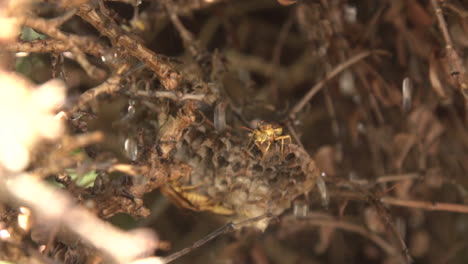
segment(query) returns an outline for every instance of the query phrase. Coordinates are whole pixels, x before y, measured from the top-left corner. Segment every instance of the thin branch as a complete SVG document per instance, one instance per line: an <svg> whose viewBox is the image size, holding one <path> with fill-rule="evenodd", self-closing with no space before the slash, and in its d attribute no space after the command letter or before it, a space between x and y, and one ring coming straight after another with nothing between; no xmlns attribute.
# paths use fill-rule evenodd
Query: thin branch
<svg viewBox="0 0 468 264"><path fill-rule="evenodd" d="M281 65L281 55L283 47L285 43L294 21L294 16L289 16L286 22L282 25L272 52L272 58L271 60L274 65ZM276 72L272 72L270 78L272 78L270 85L271 94L274 100L277 101L279 94L279 86L280 76L276 75Z"/></svg>
<svg viewBox="0 0 468 264"><path fill-rule="evenodd" d="M110 48L106 45L103 44L96 38L84 36L81 36L69 34L68 36L70 40L77 44L80 48L81 49L87 53L88 53L97 57L100 57L107 52Z"/></svg>
<svg viewBox="0 0 468 264"><path fill-rule="evenodd" d="M75 9L71 9L61 16L51 19L49 21L52 27L58 28L62 25L68 21L75 15L77 10Z"/></svg>
<svg viewBox="0 0 468 264"><path fill-rule="evenodd" d="M468 18L468 11L464 10L461 8L456 6L456 5L449 3L445 3L445 6L449 9L456 13L457 14L462 18Z"/></svg>
<svg viewBox="0 0 468 264"><path fill-rule="evenodd" d="M438 22L439 27L442 33L446 46L445 46L451 69L450 75L456 82L459 86L466 100L468 100L468 83L466 74L466 70L464 67L461 59L457 52L455 51L451 37L444 18L442 9L441 9L437 0L431 0L431 3L435 12Z"/></svg>
<svg viewBox="0 0 468 264"><path fill-rule="evenodd" d="M80 96L77 105L70 111L73 112L81 108L88 103L98 96L102 94L112 94L117 92L120 88L120 86L121 76L120 76L116 74L110 77L103 83L95 87L88 90L82 94Z"/></svg>
<svg viewBox="0 0 468 264"><path fill-rule="evenodd" d="M172 66L168 64L152 51L147 48L138 40L128 35L113 21L108 16L107 18L96 10L89 4L83 4L79 10L78 15L98 30L103 35L109 38L114 45L123 47L127 52L144 63L156 73L164 87L169 90L175 89L179 84L182 77Z"/></svg>
<svg viewBox="0 0 468 264"><path fill-rule="evenodd" d="M137 91L133 94L140 96L149 97L161 98L165 98L170 99L176 101L181 101L190 100L201 101L205 98L205 94L185 94L176 92L168 91Z"/></svg>
<svg viewBox="0 0 468 264"><path fill-rule="evenodd" d="M86 105L93 100L98 96L102 94L111 94L115 93L120 90L120 82L122 78L122 74L129 68L129 64L124 64L114 74L101 84L95 87L88 90L79 96L78 102L69 112L73 113L74 112Z"/></svg>
<svg viewBox="0 0 468 264"><path fill-rule="evenodd" d="M404 174L390 175L381 176L383 177L378 177L375 182L378 183L385 183L389 182L402 181L413 180L417 179L421 177L419 173L408 173Z"/></svg>
<svg viewBox="0 0 468 264"><path fill-rule="evenodd" d="M373 205L377 212L377 214L381 220L385 225L386 231L393 235L397 240L400 246L400 251L404 259L404 263L408 264L414 262L410 254L407 246L405 240L404 240L400 231L397 227L395 223L394 217L389 212L383 205L382 203L375 199L372 198L368 201Z"/></svg>
<svg viewBox="0 0 468 264"><path fill-rule="evenodd" d="M196 1L181 1L183 2L176 1L172 1L177 3L178 4L174 4L174 9L177 14L184 15L193 14L191 13L197 10L204 9L205 9L210 7L216 4L224 2L228 2L225 0L198 0ZM107 0L105 1L109 1L111 0Z"/></svg>
<svg viewBox="0 0 468 264"><path fill-rule="evenodd" d="M194 243L192 246L185 248L163 259L165 263L169 263L189 253L195 249L202 246L212 240L221 235L231 232L249 224L257 222L273 216L271 215L267 214L251 218L235 223L230 222L223 226L217 229L203 238Z"/></svg>
<svg viewBox="0 0 468 264"><path fill-rule="evenodd" d="M197 42L194 38L191 32L188 31L182 23L179 18L174 8L173 2L171 1L166 0L164 1L163 1L169 15L169 17L179 33L183 41L183 43L186 49L188 49L191 54L194 58L197 58L201 53L201 49Z"/></svg>
<svg viewBox="0 0 468 264"><path fill-rule="evenodd" d="M294 217L288 218L282 221L282 225L287 228L302 229L304 225L317 226L323 226L336 228L358 234L368 239L373 242L383 250L387 255L392 256L396 256L399 252L393 246L383 239L377 235L371 232L363 227L341 220L337 220L329 218L319 217L311 215L304 219L298 219Z"/></svg>
<svg viewBox="0 0 468 264"><path fill-rule="evenodd" d="M71 197L61 190L52 187L40 181L33 175L23 174L7 176L1 175L3 194L7 194L10 198L19 201L24 205L34 210L41 218L46 220L51 225L63 225L109 256L117 263L127 263L135 259L140 256L150 254L156 249L158 242L149 230L135 232L127 232L120 230L108 223L101 220L87 209L76 205ZM8 197L3 196L4 199Z"/></svg>
<svg viewBox="0 0 468 264"><path fill-rule="evenodd" d="M50 39L46 39L42 40L38 40L22 42L12 43L8 43L4 46L5 50L12 52L17 52L40 53L61 53L70 50L70 47L64 42L60 40Z"/></svg>
<svg viewBox="0 0 468 264"><path fill-rule="evenodd" d="M87 60L86 56L82 50L78 46L69 36L53 26L54 23L51 24L48 20L40 18L23 16L20 20L20 24L22 24L37 30L53 38L63 41L69 47L71 51L75 56L77 61L86 72L89 76L95 79L102 79L106 74L104 70L98 68L93 65Z"/></svg>
<svg viewBox="0 0 468 264"><path fill-rule="evenodd" d="M291 122L287 122L287 127L289 132L295 141L299 146L301 148L307 153L305 150L304 146L301 141L299 136L295 130L293 124L292 126Z"/></svg>
<svg viewBox="0 0 468 264"><path fill-rule="evenodd" d="M461 213L468 213L468 205L448 203L430 202L424 201L408 200L404 200L391 197L383 197L379 199L383 203L391 205L404 207L415 208L431 211L443 211Z"/></svg>
<svg viewBox="0 0 468 264"><path fill-rule="evenodd" d="M8 43L3 47L7 50L13 52L43 53L60 53L70 51L71 47L63 41L54 39L45 39L43 40L37 40L25 42ZM82 38L78 37L76 40L83 43L79 43L80 48L86 53L91 54L95 56L101 56L105 48L100 44L89 39Z"/></svg>
<svg viewBox="0 0 468 264"><path fill-rule="evenodd" d="M292 109L289 114L289 118L294 119L296 114L301 111L304 106L317 94L326 83L335 77L346 69L362 60L367 57L371 55L388 55L388 52L380 50L375 51L365 51L358 54L352 57L351 58L335 67L332 71L327 74L324 79L323 79L313 86L309 91Z"/></svg>
<svg viewBox="0 0 468 264"><path fill-rule="evenodd" d="M240 69L253 72L267 76L271 76L274 74L279 77L283 76L287 76L286 68L285 69L279 65L273 63L262 58L258 56L244 54L235 50L225 50L224 54L231 64Z"/></svg>

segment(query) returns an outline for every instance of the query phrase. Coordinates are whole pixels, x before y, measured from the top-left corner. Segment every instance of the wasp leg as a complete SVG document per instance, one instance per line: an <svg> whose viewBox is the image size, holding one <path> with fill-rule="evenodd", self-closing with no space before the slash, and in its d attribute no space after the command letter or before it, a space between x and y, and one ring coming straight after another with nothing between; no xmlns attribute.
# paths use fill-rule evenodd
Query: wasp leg
<svg viewBox="0 0 468 264"><path fill-rule="evenodd" d="M250 152L256 144L251 143L253 142L253 137L251 133L249 140L248 145L247 143L248 152Z"/></svg>
<svg viewBox="0 0 468 264"><path fill-rule="evenodd" d="M255 142L255 144L262 153L263 155L265 152L265 151L261 145L261 143L257 142Z"/></svg>
<svg viewBox="0 0 468 264"><path fill-rule="evenodd" d="M275 141L281 140L281 150L282 154L284 150L284 141L285 139L289 139L289 143L291 143L292 142L291 137L290 135L286 135L278 137L277 138L276 136Z"/></svg>
<svg viewBox="0 0 468 264"><path fill-rule="evenodd" d="M271 143L269 140L267 146L265 149L264 153L265 155L268 151L271 145Z"/></svg>

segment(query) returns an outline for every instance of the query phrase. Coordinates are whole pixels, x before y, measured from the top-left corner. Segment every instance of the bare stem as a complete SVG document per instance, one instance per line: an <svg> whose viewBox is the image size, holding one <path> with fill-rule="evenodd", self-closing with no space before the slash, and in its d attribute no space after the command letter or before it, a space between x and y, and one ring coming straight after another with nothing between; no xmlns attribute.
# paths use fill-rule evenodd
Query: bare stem
<svg viewBox="0 0 468 264"><path fill-rule="evenodd" d="M86 72L89 76L95 79L100 79L104 78L106 74L104 70L98 68L91 64L87 59L85 54L73 40L66 34L61 31L55 26L58 23L55 21L49 21L45 19L34 17L29 17L25 16L20 19L21 24L22 24L37 30L51 37L62 41L68 46L70 50L75 56L77 61Z"/></svg>
<svg viewBox="0 0 468 264"><path fill-rule="evenodd" d="M424 201L408 200L403 200L391 197L383 197L379 199L383 203L391 205L404 207L415 208L432 211L443 211L461 213L468 213L468 207L467 205L447 203L431 202Z"/></svg>
<svg viewBox="0 0 468 264"><path fill-rule="evenodd" d="M301 111L304 106L318 93L327 82L335 77L346 69L362 60L367 57L374 54L383 54L387 55L387 52L380 50L375 51L365 51L358 54L352 57L351 58L335 67L332 71L327 74L324 79L315 84L307 93L292 109L289 114L290 119L294 119L296 114Z"/></svg>
<svg viewBox="0 0 468 264"><path fill-rule="evenodd" d="M450 72L452 78L456 81L460 88L466 100L468 100L468 85L466 73L466 70L463 65L462 61L460 57L454 48L445 19L444 20L443 12L437 0L431 0L431 3L435 12L438 22L439 27L441 31L446 44L445 48L447 52L447 56L449 60Z"/></svg>

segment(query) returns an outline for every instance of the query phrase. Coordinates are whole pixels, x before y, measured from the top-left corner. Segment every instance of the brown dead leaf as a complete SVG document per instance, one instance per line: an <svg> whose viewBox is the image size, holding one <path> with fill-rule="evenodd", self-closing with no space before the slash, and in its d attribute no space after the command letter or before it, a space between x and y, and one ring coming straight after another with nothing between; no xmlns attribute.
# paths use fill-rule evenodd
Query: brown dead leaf
<svg viewBox="0 0 468 264"><path fill-rule="evenodd" d="M408 119L408 125L410 129L418 138L421 143L424 150L428 151L430 147L430 153L437 153L437 145L435 145L436 141L443 133L445 129L441 122L434 116L433 112L428 109L424 107L419 107L414 110L410 115Z"/></svg>
<svg viewBox="0 0 468 264"><path fill-rule="evenodd" d="M414 181L410 180L406 180L398 182L394 190L395 190L395 193L396 197L403 199L407 199L411 198L410 191L410 189L413 185Z"/></svg>
<svg viewBox="0 0 468 264"><path fill-rule="evenodd" d="M321 226L319 229L319 234L320 238L318 243L316 244L314 248L314 252L317 254L323 254L329 247L332 240L335 229L334 227L326 226Z"/></svg>
<svg viewBox="0 0 468 264"><path fill-rule="evenodd" d="M294 4L298 1L296 0L277 0L279 4L284 5L282 6L286 6Z"/></svg>
<svg viewBox="0 0 468 264"><path fill-rule="evenodd" d="M372 231L378 233L384 233L386 232L386 228L384 223L382 223L381 218L378 213L375 207L367 207L364 212L365 221L368 228Z"/></svg>
<svg viewBox="0 0 468 264"><path fill-rule="evenodd" d="M431 85L433 89L442 99L446 99L447 95L438 74L439 70L439 64L436 60L434 56L431 56L429 62L429 78Z"/></svg>
<svg viewBox="0 0 468 264"><path fill-rule="evenodd" d="M393 138L392 151L394 157L393 160L393 164L392 164L395 169L401 169L406 158L409 152L412 148L416 142L416 138L412 135L407 133L399 133Z"/></svg>
<svg viewBox="0 0 468 264"><path fill-rule="evenodd" d="M414 257L421 257L425 256L428 252L431 242L430 244L431 237L428 232L424 230L421 230L411 235L410 240L409 248L411 253Z"/></svg>
<svg viewBox="0 0 468 264"><path fill-rule="evenodd" d="M315 160L319 169L327 174L327 175L334 176L336 175L336 166L335 157L336 153L334 148L331 146L325 145L327 146L322 146L317 152L314 157Z"/></svg>
<svg viewBox="0 0 468 264"><path fill-rule="evenodd" d="M407 16L410 21L416 26L421 26L425 27L433 25L435 20L433 16L431 16L423 6L421 6L420 2L415 0L410 0L406 2L407 6Z"/></svg>

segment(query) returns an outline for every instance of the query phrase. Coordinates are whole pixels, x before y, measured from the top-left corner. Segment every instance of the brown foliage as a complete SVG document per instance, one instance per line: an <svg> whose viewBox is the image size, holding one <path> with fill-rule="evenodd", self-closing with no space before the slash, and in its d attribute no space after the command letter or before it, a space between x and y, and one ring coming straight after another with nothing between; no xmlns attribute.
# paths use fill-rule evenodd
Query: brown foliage
<svg viewBox="0 0 468 264"><path fill-rule="evenodd" d="M90 263L169 262L193 250L200 250L199 257L187 260L191 263L219 262L240 263L344 263L355 262L410 263L413 259L425 263L457 263L464 259L466 229L462 223L468 211L466 201L468 134L468 83L465 54L468 30L466 1L412 0L373 1L315 0L195 0L139 0L9 1L1 4L0 23L6 29L0 36L2 57L0 85L25 89L21 97L0 89L5 99L0 117L10 138L0 145L0 185L1 189L0 234L0 259L15 261ZM51 82L37 87L23 79L43 82L52 76L62 79L68 90L60 109L47 105L64 98L47 90ZM45 127L34 116L45 118L54 111L67 130ZM160 255L169 243L160 240L150 229L172 244L175 250L200 239L191 247L164 258L146 258ZM195 249L222 234L234 231L233 239L220 241L217 246ZM35 137L25 142L12 121L16 120ZM13 166L5 148L24 161ZM219 224L226 226L202 238L210 229ZM147 227L126 232L112 226L110 222L122 228ZM15 67L24 77L6 73ZM92 173L91 184L82 183ZM25 216L24 208L31 208L31 215ZM62 187L49 187L47 180Z"/></svg>

